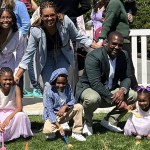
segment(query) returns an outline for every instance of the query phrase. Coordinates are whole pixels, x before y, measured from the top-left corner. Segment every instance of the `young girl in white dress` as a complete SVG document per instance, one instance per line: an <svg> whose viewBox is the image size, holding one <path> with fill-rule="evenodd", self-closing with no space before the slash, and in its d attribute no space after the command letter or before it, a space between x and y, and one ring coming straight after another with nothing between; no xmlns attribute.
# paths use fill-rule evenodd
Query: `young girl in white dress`
<svg viewBox="0 0 150 150"><path fill-rule="evenodd" d="M27 115L23 112L22 111L22 102L20 88L16 85L14 85L14 81L13 72L9 67L2 67L0 70L0 132L0 142L2 139L2 135L1 133L4 132L4 141L9 141L21 137L19 136L24 136L22 137L26 138L33 135L32 131L31 130L31 124L29 119Z"/></svg>
<svg viewBox="0 0 150 150"><path fill-rule="evenodd" d="M135 137L136 135L136 139L141 139L146 136L149 140L150 138L150 86L144 87L145 86L141 86L137 88L137 89L138 94L137 101L135 104L127 106L129 107L127 108L132 110L134 109L136 113L137 113L142 117L138 117L137 119L136 115L132 114L129 117L125 125L124 130L124 134L130 136L134 135Z"/></svg>

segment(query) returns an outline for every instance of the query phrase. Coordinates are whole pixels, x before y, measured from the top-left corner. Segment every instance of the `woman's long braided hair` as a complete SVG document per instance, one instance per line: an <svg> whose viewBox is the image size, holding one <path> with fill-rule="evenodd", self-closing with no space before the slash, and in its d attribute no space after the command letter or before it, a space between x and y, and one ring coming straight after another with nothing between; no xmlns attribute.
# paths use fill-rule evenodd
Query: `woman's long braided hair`
<svg viewBox="0 0 150 150"><path fill-rule="evenodd" d="M40 6L40 15L42 15L42 13L43 9L48 8L53 8L55 11L58 17L57 20L62 21L64 18L64 14L58 13L57 12L57 8L55 4L53 3L55 2L49 1L45 1L47 2L42 2ZM37 27L42 26L43 23L40 17L35 23L34 22L32 26Z"/></svg>

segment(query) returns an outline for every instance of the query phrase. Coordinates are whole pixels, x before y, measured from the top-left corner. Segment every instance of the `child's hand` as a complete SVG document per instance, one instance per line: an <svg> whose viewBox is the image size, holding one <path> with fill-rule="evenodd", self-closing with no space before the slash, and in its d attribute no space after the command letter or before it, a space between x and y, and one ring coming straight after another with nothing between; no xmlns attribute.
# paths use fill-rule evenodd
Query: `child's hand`
<svg viewBox="0 0 150 150"><path fill-rule="evenodd" d="M134 109L132 105L128 105L127 108L127 110L133 110Z"/></svg>
<svg viewBox="0 0 150 150"><path fill-rule="evenodd" d="M2 125L0 121L0 132L4 131L3 130L1 125Z"/></svg>
<svg viewBox="0 0 150 150"><path fill-rule="evenodd" d="M62 128L60 125L59 130L60 133L63 137L65 134L63 127Z"/></svg>
<svg viewBox="0 0 150 150"><path fill-rule="evenodd" d="M3 129L1 122L0 124L0 132L4 132L4 127Z"/></svg>
<svg viewBox="0 0 150 150"><path fill-rule="evenodd" d="M63 116L67 108L66 106L62 106L58 112L57 115L58 116L60 117Z"/></svg>
<svg viewBox="0 0 150 150"><path fill-rule="evenodd" d="M1 128L4 130L7 125L8 125L10 121L11 120L7 117L1 125Z"/></svg>

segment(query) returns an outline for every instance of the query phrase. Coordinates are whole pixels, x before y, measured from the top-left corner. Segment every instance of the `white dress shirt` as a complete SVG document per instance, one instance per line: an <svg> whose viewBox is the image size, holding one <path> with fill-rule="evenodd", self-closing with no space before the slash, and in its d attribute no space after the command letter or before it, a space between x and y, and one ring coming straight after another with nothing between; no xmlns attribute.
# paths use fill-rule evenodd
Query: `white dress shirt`
<svg viewBox="0 0 150 150"><path fill-rule="evenodd" d="M112 87L113 79L115 74L116 62L116 58L112 60L109 56L108 54L109 64L110 66L109 79L106 83L106 87L109 89L113 88Z"/></svg>

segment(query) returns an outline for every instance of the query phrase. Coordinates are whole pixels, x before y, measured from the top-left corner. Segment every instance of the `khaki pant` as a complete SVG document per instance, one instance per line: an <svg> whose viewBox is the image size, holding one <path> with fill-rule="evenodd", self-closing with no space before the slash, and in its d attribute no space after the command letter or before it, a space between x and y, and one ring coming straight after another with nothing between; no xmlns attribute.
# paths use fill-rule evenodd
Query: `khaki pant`
<svg viewBox="0 0 150 150"><path fill-rule="evenodd" d="M75 104L73 108L69 109L64 115L65 116L58 117L57 115L57 119L60 124L67 122L72 119L73 119L74 123L72 128L72 132L77 133L81 133L83 128L83 106L80 104ZM47 135L57 131L56 125L52 123L48 120L46 120L44 124L43 133Z"/></svg>
<svg viewBox="0 0 150 150"><path fill-rule="evenodd" d="M81 97L80 97L83 102L84 112L85 112L84 116L86 123L88 126L92 126L92 122L93 112L98 108L102 108L115 106L113 104L109 103L104 99L102 99L100 95L94 90L90 88L87 88L82 92ZM118 107L115 107L110 113L109 112L105 118L107 121L108 119L110 123L115 125L116 124L117 124L120 119L128 112L126 111L121 111L116 108ZM137 93L135 91L131 90L125 95L125 97L127 104L130 104L135 102L137 98ZM118 88L113 91L110 92L114 93L116 92L120 89Z"/></svg>

